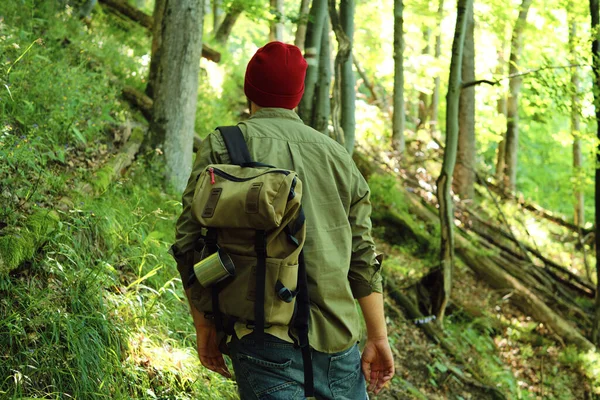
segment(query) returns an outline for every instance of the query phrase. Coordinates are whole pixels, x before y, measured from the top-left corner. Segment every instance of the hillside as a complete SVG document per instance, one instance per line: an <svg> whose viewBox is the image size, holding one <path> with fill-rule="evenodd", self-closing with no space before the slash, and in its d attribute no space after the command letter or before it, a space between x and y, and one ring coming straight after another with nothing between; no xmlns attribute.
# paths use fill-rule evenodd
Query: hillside
<svg viewBox="0 0 600 400"><path fill-rule="evenodd" d="M180 194L163 189L164 156L162 149L143 143L148 127L143 107L133 104L123 89L145 90L151 39L145 28L103 7L96 7L91 22L78 19L73 8L54 2L1 2L0 6L0 399L42 398L55 399L237 399L235 383L201 367L196 354L194 332L175 264L167 252L174 239L174 223L181 210ZM359 136L354 158L372 188L374 232L379 249L387 255L384 265L386 308L397 373L391 384L375 399L586 399L600 391L600 356L585 347L591 328L595 287L590 277L591 251L583 233L545 215L535 203L495 192L493 181L481 171L475 202L456 201L458 247L453 292L442 330L427 311L428 276L439 265L439 232L434 185L441 166L442 150L437 139L422 131L407 142L407 157L400 165L393 154L376 135ZM234 39L236 52L210 42L223 55L219 64L203 59L195 130L203 137L216 126L230 124L244 116L243 70L260 31L250 19L243 21L249 28ZM359 124L372 119L376 128L389 114L363 101L357 111ZM527 303L535 298L552 312L552 316L532 313ZM485 272L493 270L510 275L506 282ZM558 319L567 326L559 332L560 325L547 325Z"/></svg>

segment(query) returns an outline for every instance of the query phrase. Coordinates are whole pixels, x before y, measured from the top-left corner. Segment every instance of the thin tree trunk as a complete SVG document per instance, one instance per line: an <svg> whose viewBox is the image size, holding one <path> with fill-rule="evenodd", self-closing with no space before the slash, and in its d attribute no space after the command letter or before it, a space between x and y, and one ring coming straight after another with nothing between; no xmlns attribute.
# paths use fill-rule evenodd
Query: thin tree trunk
<svg viewBox="0 0 600 400"><path fill-rule="evenodd" d="M508 188L513 192L516 188L518 153L519 123L519 95L522 83L522 78L517 76L510 79L509 86L509 93L507 107L507 124L506 137L505 166ZM514 27L511 42L511 52L509 66L509 75L517 74L519 71L519 60L522 52L523 36L523 32L526 25L527 16L532 0L523 0L520 8L519 15Z"/></svg>
<svg viewBox="0 0 600 400"><path fill-rule="evenodd" d="M364 86L368 89L371 94L371 99L372 103L377 104L382 108L381 102L379 98L379 94L377 92L375 87L360 64L358 60L354 54L353 59L354 65L359 75L363 82Z"/></svg>
<svg viewBox="0 0 600 400"><path fill-rule="evenodd" d="M439 131L439 126L438 115L440 87L441 83L439 73L434 79L434 87L432 95L430 115L430 130L432 134L436 131ZM438 15L438 24L439 30L436 36L435 53L435 57L436 61L439 61L441 54L441 39L442 35L441 30L441 24L443 19L444 13L444 0L439 0Z"/></svg>
<svg viewBox="0 0 600 400"><path fill-rule="evenodd" d="M597 124L597 136L600 141L600 46L599 27L600 29L599 0L590 0L591 26L591 31L593 36L592 49L592 60L594 80L593 87L595 113ZM595 313L594 324L592 332L592 341L596 346L600 346L600 235L595 234L596 258L596 272L597 284L595 304ZM595 221L596 227L600 227L600 168L597 167L600 162L600 142L598 142L596 153L595 184Z"/></svg>
<svg viewBox="0 0 600 400"><path fill-rule="evenodd" d="M149 77L145 92L150 98L154 98L154 90L158 67L160 62L161 55L162 39L163 19L166 3L167 0L155 0L153 15L153 31L152 33L153 37L151 51L151 59L149 73Z"/></svg>
<svg viewBox="0 0 600 400"><path fill-rule="evenodd" d="M461 199L472 199L474 195L475 167L475 154L476 150L475 133L475 86L462 89L460 96L459 109L459 136L458 141L456 170L454 172L455 188ZM474 21L473 6L471 2L471 6L467 11L468 14L464 44L462 66L462 82L471 82L475 80L475 64Z"/></svg>
<svg viewBox="0 0 600 400"><path fill-rule="evenodd" d="M582 152L580 134L581 108L579 92L580 88L579 68L575 67L571 71L571 88L572 92L571 99L571 131L573 138L573 174L575 179L574 188L574 225L581 226L585 225L584 214L584 196L581 183L582 177ZM576 65L578 55L575 48L577 36L577 26L574 15L571 12L573 6L571 1L569 9L570 15L569 45L571 56L571 64Z"/></svg>
<svg viewBox="0 0 600 400"><path fill-rule="evenodd" d="M331 103L332 114L333 136L337 141L346 147L345 142L345 136L342 124L342 109L343 103L342 78L344 65L350 56L351 50L351 42L345 32L336 9L336 0L328 0L329 13L332 27L337 39L338 45L338 52L336 56L334 65L335 71L335 75L332 100Z"/></svg>
<svg viewBox="0 0 600 400"><path fill-rule="evenodd" d="M328 135L329 120L330 114L330 94L332 73L331 72L331 53L329 36L330 28L328 19L325 17L325 23L322 30L322 35L320 49L319 65L318 80L315 107L315 115L314 128L319 131Z"/></svg>
<svg viewBox="0 0 600 400"><path fill-rule="evenodd" d="M440 256L441 268L438 272L438 293L433 297L439 300L432 307L433 311L437 318L438 323L443 324L443 320L446 306L449 300L452 284L452 272L454 261L454 215L452 198L450 191L456 158L459 126L458 120L459 116L459 104L461 85L461 75L464 41L468 16L468 10L472 8L472 0L458 0L456 25L452 49L452 54L448 84L446 122L446 141L442 169L437 182L437 192L441 229L441 251Z"/></svg>
<svg viewBox="0 0 600 400"><path fill-rule="evenodd" d="M429 114L429 94L420 91L419 96L418 124L418 128L424 126L427 122ZM426 26L423 30L423 35L425 43L425 47L423 49L423 55L428 56L431 52L430 40L431 42L431 28Z"/></svg>
<svg viewBox="0 0 600 400"><path fill-rule="evenodd" d="M340 17L342 27L349 41L349 52L347 57L342 65L341 84L341 125L344 136L344 144L348 153L352 154L354 148L355 136L355 104L356 100L355 81L355 77L353 69L352 52L353 45L354 27L355 0L340 0Z"/></svg>
<svg viewBox="0 0 600 400"><path fill-rule="evenodd" d="M314 127L314 110L316 99L316 87L318 80L319 62L322 34L327 17L327 0L313 0L311 8L306 32L305 45L305 56L308 66L305 79L305 90L298 108L298 114L305 124Z"/></svg>
<svg viewBox="0 0 600 400"><path fill-rule="evenodd" d="M237 20L241 14L243 10L243 5L238 2L234 2L230 7L230 8L218 29L215 35L215 39L219 44L225 45Z"/></svg>
<svg viewBox="0 0 600 400"><path fill-rule="evenodd" d="M504 132L498 145L495 174L496 182L500 183L504 182L506 139L505 141L506 132ZM504 39L500 49L498 52L498 64L496 70L496 76L501 77L505 75L505 64L506 66L505 53L506 46ZM506 117L507 113L507 94L501 87L499 91L499 96L497 100L497 113L503 115Z"/></svg>
<svg viewBox="0 0 600 400"><path fill-rule="evenodd" d="M304 50L304 46L307 29L307 25L310 7L310 0L301 0L300 8L297 26L295 35L295 39L294 44L302 50Z"/></svg>
<svg viewBox="0 0 600 400"><path fill-rule="evenodd" d="M392 148L398 152L401 158L405 149L405 139L404 135L405 125L404 86L404 69L403 65L404 51L403 28L403 0L394 0L394 63L395 67L394 74L393 112L392 129Z"/></svg>
<svg viewBox="0 0 600 400"><path fill-rule="evenodd" d="M270 41L283 41L283 25L282 21L283 13L283 0L270 0L271 13L273 16L271 20L269 25L270 29L269 38Z"/></svg>
<svg viewBox="0 0 600 400"><path fill-rule="evenodd" d="M166 0L162 26L162 38L161 55L157 71L154 89L153 119L151 125L153 139L152 143L164 143L164 152L166 163L166 185L181 193L186 185L192 165L192 151L197 98L200 56L202 47L202 35L204 0L180 0L176 2Z"/></svg>
<svg viewBox="0 0 600 400"><path fill-rule="evenodd" d="M216 35L217 30L221 23L221 17L223 12L221 7L222 3L222 0L212 0L212 31L213 35Z"/></svg>

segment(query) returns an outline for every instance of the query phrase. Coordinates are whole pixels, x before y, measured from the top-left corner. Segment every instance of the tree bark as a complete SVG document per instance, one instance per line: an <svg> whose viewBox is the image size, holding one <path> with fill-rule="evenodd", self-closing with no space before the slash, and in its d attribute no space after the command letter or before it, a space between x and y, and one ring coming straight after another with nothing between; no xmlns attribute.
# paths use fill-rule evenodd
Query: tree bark
<svg viewBox="0 0 600 400"><path fill-rule="evenodd" d="M135 7L122 0L100 0L100 3L104 4L113 9L133 20L139 23L148 29L152 30L153 26L153 17L147 14Z"/></svg>
<svg viewBox="0 0 600 400"><path fill-rule="evenodd" d="M452 282L452 272L454 261L454 218L453 203L450 191L456 159L459 125L458 121L459 113L459 102L461 87L461 76L464 40L467 26L468 10L472 8L472 0L458 0L456 25L452 49L452 54L448 84L446 122L446 141L442 169L437 182L437 194L439 206L439 212L441 227L441 251L440 258L441 268L438 273L439 291L435 297L441 300L432 306L439 323L442 325L446 306L450 297Z"/></svg>
<svg viewBox="0 0 600 400"><path fill-rule="evenodd" d="M215 35L221 23L221 17L223 12L221 7L222 3L222 0L212 0L212 34Z"/></svg>
<svg viewBox="0 0 600 400"><path fill-rule="evenodd" d="M597 136L600 141L600 43L600 39L599 35L600 21L599 0L590 0L591 30L593 39L592 44L592 64L594 80L593 85L594 102L597 125ZM596 234L595 240L596 250L596 274L597 282L594 325L592 332L592 340L595 345L600 346L600 235ZM600 168L598 168L600 161L600 142L598 143L596 153L595 184L595 221L596 227L600 226Z"/></svg>
<svg viewBox="0 0 600 400"><path fill-rule="evenodd" d="M417 129L425 125L427 121L429 114L429 94L420 91L419 96L418 124ZM425 43L422 54L426 56L430 55L431 51L430 41L431 41L431 27L423 27L423 36Z"/></svg>
<svg viewBox="0 0 600 400"><path fill-rule="evenodd" d="M283 25L282 20L284 11L283 4L283 0L270 0L270 3L272 18L269 25L270 29L269 38L270 41L283 41Z"/></svg>
<svg viewBox="0 0 600 400"><path fill-rule="evenodd" d="M430 119L430 131L432 134L440 129L439 124L438 118L439 112L438 113L439 103L440 87L441 83L439 73L434 79L434 85L431 102ZM439 30L436 36L435 52L435 56L436 62L439 62L441 55L441 36L442 38L441 25L444 14L444 0L439 0L439 5L437 13L438 15L438 24Z"/></svg>
<svg viewBox="0 0 600 400"><path fill-rule="evenodd" d="M506 157L505 153L506 147L506 132L504 132L498 145L495 174L496 182L500 183L504 182L505 159ZM497 53L498 55L498 64L496 70L496 76L501 77L505 75L505 67L506 63L505 56L505 49L506 47L503 33L503 38L501 46ZM497 103L497 113L503 115L506 117L507 113L507 95L503 88L500 88Z"/></svg>
<svg viewBox="0 0 600 400"><path fill-rule="evenodd" d="M161 55L158 66L154 89L155 93L151 126L153 144L164 143L164 151L166 162L166 185L181 193L185 187L193 164L191 150L193 142L197 97L200 55L202 46L202 36L204 0L181 0L174 2L167 0L163 19Z"/></svg>
<svg viewBox="0 0 600 400"><path fill-rule="evenodd" d="M319 76L316 93L314 129L328 135L329 120L330 114L330 94L332 73L331 72L331 65L329 32L330 32L329 22L325 17L325 23L322 30L322 34L320 50L319 65Z"/></svg>
<svg viewBox="0 0 600 400"><path fill-rule="evenodd" d="M349 154L353 153L355 138L355 104L356 100L355 81L355 77L353 69L352 52L353 45L354 27L355 0L340 0L340 16L342 28L347 36L349 43L349 47L348 54L342 65L341 82L341 126L344 136L344 144Z"/></svg>
<svg viewBox="0 0 600 400"><path fill-rule="evenodd" d="M456 170L454 172L455 190L461 199L472 199L474 195L475 167L476 144L475 139L475 86L461 89L459 105L459 126ZM474 23L473 5L472 2L468 12L462 63L462 82L471 82L475 80L475 62Z"/></svg>
<svg viewBox="0 0 600 400"><path fill-rule="evenodd" d="M336 36L338 43L338 52L335 59L335 76L332 100L332 114L333 136L336 140L347 148L345 141L346 136L342 124L342 112L344 97L342 88L343 84L342 79L345 62L349 59L351 51L351 42L347 35L341 22L336 7L336 0L328 0L328 5L331 24Z"/></svg>
<svg viewBox="0 0 600 400"><path fill-rule="evenodd" d="M215 40L222 45L225 45L237 20L241 14L243 10L243 5L237 1L234 1L230 7L226 15L218 29L215 35Z"/></svg>
<svg viewBox="0 0 600 400"><path fill-rule="evenodd" d="M522 83L522 77L516 76L510 79L509 86L509 93L507 105L507 122L506 139L505 162L505 168L508 188L513 192L516 188L518 158L519 118L519 95ZM511 42L511 52L509 66L509 75L513 75L519 73L519 60L521 55L523 42L523 32L527 22L527 16L532 0L523 0L520 8L519 15L514 27Z"/></svg>
<svg viewBox="0 0 600 400"><path fill-rule="evenodd" d="M165 7L167 0L155 0L153 15L152 41L151 54L151 59L149 73L149 77L145 92L150 98L154 98L154 89L160 57L160 52L162 44L162 40L163 18L165 10Z"/></svg>
<svg viewBox="0 0 600 400"><path fill-rule="evenodd" d="M298 47L303 51L304 47L307 29L307 25L310 8L310 0L301 0L300 8L297 25L295 36L294 44Z"/></svg>
<svg viewBox="0 0 600 400"><path fill-rule="evenodd" d="M404 134L406 117L405 117L404 94L404 69L403 65L404 51L403 28L403 0L394 0L394 66L395 64L394 75L393 110L392 131L392 148L399 153L401 158L405 150L405 139Z"/></svg>
<svg viewBox="0 0 600 400"><path fill-rule="evenodd" d="M298 108L298 114L305 124L314 127L314 109L316 101L316 87L319 77L319 60L323 27L327 19L327 0L313 0L310 11L310 15L307 26L305 44L305 56L308 66L305 79L305 90Z"/></svg>
<svg viewBox="0 0 600 400"><path fill-rule="evenodd" d="M579 91L580 91L579 67L572 67L571 72L571 133L573 137L573 165L574 187L574 225L581 226L585 225L584 214L584 196L581 181L583 176L582 171L582 152L580 134L581 108ZM576 50L577 26L572 10L573 6L571 1L569 17L570 22L569 37L569 47L571 58L571 64L576 66L578 54Z"/></svg>

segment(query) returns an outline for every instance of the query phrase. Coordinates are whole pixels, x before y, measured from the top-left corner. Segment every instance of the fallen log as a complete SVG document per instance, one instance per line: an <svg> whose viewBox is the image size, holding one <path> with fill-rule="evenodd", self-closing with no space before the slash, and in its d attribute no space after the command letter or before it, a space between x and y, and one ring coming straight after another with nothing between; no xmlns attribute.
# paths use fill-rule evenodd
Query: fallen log
<svg viewBox="0 0 600 400"><path fill-rule="evenodd" d="M473 249L472 244L460 234L456 236L456 253L474 272L480 276L492 287L511 292L513 303L523 312L543 324L566 341L573 344L582 350L590 350L596 348L583 335L549 307L537 296L517 279L508 274L488 257L483 256ZM411 211L426 221L434 223L438 217L421 205L420 198L409 192L404 193L411 206Z"/></svg>
<svg viewBox="0 0 600 400"><path fill-rule="evenodd" d="M565 267L549 259L543 255L536 249L525 243L519 243L523 248L543 262L547 266L567 275L568 277L576 282L583 287L589 290L590 292L595 293L595 288L593 284L585 281L585 280L576 274L570 271ZM480 218L476 214L470 213L478 223L486 226L510 241L514 243L516 239L510 234L502 229Z"/></svg>
<svg viewBox="0 0 600 400"><path fill-rule="evenodd" d="M152 114L153 100L148 96L142 92L130 86L125 86L122 91L123 97L133 106L139 110L147 121L151 121Z"/></svg>
<svg viewBox="0 0 600 400"><path fill-rule="evenodd" d="M528 202L513 193L509 192L497 185L478 176L478 182L482 185L486 186L496 193L503 197L514 201L522 207L546 219L564 227L576 233L581 234L584 236L594 232L594 229L580 227L566 220L564 217L543 208L536 204Z"/></svg>
<svg viewBox="0 0 600 400"><path fill-rule="evenodd" d="M152 114L153 100L148 96L144 93L130 86L125 86L122 91L123 96L131 105L140 110L140 111L149 123L152 118ZM193 138L193 150L195 153L199 149L202 139L196 133Z"/></svg>
<svg viewBox="0 0 600 400"><path fill-rule="evenodd" d="M147 14L133 6L122 0L99 0L99 2L112 9L118 12L122 15L137 23L151 31L152 31L154 21L152 16ZM221 54L217 51L204 44L202 46L202 57L207 59L216 63L220 62Z"/></svg>
<svg viewBox="0 0 600 400"><path fill-rule="evenodd" d="M590 298L594 298L595 294L595 290L591 289L586 285L580 284L577 281L577 284L570 279L565 279L547 267L543 272L548 274L552 279L574 291L578 295ZM507 246L501 243L492 236L479 230L479 229L473 227L471 231L475 233L484 239L494 247L501 250L503 253L504 258L508 258L504 255L508 255L514 259L524 263L532 268L539 268L532 266L528 259L527 259Z"/></svg>

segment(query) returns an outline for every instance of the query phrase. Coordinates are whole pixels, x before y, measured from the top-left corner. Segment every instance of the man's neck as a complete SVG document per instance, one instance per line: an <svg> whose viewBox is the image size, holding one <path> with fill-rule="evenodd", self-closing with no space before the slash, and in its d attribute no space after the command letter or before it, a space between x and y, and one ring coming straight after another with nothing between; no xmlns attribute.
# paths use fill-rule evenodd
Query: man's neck
<svg viewBox="0 0 600 400"><path fill-rule="evenodd" d="M250 109L250 113L251 117L253 115L261 109L264 107L262 107L257 105L256 103L252 102L251 105Z"/></svg>

